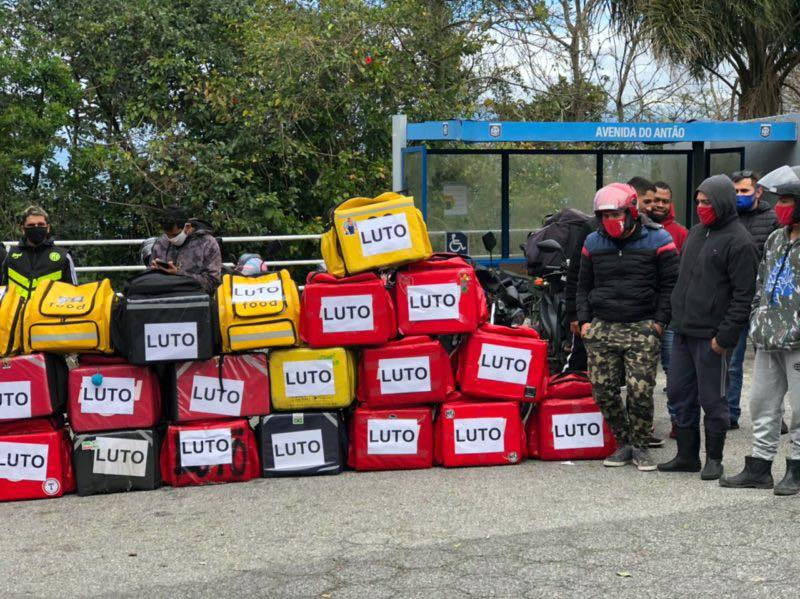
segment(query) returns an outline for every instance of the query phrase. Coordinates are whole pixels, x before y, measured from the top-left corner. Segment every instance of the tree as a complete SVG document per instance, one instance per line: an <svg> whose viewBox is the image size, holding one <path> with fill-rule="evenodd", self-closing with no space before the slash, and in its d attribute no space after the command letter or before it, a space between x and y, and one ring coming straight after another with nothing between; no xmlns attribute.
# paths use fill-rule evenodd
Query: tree
<svg viewBox="0 0 800 599"><path fill-rule="evenodd" d="M789 76L800 63L800 4L794 0L707 0L701 3L694 0L610 0L613 18L623 31L632 27L640 27L643 36L657 57L688 66L697 77L715 76L725 83L738 100L738 118L744 119L780 113L783 108L783 92ZM729 70L734 78L726 75Z"/></svg>

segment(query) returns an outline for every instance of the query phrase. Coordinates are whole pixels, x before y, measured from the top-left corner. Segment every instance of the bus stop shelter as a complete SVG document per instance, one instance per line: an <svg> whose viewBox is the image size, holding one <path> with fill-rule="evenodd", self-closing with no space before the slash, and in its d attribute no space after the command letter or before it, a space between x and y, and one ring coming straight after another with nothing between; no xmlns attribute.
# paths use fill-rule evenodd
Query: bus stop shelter
<svg viewBox="0 0 800 599"><path fill-rule="evenodd" d="M393 116L393 188L413 195L425 218L435 251L461 251L475 255L483 253L480 237L491 229L500 238L500 258L507 262L523 260L521 247L530 231L541 226L544 217L568 206L590 212L595 191L611 181L626 181L637 174L653 181L665 181L671 186L678 220L691 226L693 189L707 176L743 170L748 159L746 152L757 152L765 144L781 149L780 155L797 142L797 123L793 118L784 121L656 123L551 122L497 122L456 120L409 123L404 115Z"/></svg>

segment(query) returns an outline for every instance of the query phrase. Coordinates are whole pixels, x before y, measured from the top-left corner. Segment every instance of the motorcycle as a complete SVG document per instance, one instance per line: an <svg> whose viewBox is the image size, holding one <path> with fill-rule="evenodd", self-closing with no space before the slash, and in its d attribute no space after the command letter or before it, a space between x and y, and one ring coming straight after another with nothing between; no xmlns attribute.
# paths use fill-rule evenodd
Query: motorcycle
<svg viewBox="0 0 800 599"><path fill-rule="evenodd" d="M572 337L566 317L566 280L569 263L569 259L560 244L552 238L538 242L537 246L540 250L557 252L563 258L559 265L546 267L546 272L541 276L534 279L533 283L536 290L536 298L531 315L532 325L548 343L548 359L550 364L551 372L560 372L566 363L571 349L571 343Z"/></svg>
<svg viewBox="0 0 800 599"><path fill-rule="evenodd" d="M530 323L530 314L535 301L535 295L532 286L532 282L529 278L505 271L493 265L492 253L498 243L495 234L489 231L482 238L483 244L490 256L490 266L476 265L476 277L484 289L490 313L490 323L512 327Z"/></svg>

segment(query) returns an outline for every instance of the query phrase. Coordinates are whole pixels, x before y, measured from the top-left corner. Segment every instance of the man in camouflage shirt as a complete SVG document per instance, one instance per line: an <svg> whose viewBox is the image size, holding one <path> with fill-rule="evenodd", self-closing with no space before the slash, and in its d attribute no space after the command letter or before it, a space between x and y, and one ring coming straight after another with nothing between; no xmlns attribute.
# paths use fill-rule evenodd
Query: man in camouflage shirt
<svg viewBox="0 0 800 599"><path fill-rule="evenodd" d="M792 418L790 429L791 445L785 478L773 487L775 495L794 495L800 491L800 184L794 192L781 194L775 208L781 227L772 233L765 244L764 255L759 267L756 294L751 315L750 336L757 349L752 380L750 406L754 438L752 456L745 457L745 469L737 475L720 479L720 486L738 488L773 488L772 463L777 453L780 438L782 405L786 395L791 406ZM792 168L800 174L800 167Z"/></svg>
<svg viewBox="0 0 800 599"><path fill-rule="evenodd" d="M210 228L200 221L188 219L184 210L179 207L171 207L164 211L161 221L164 234L156 240L152 250L150 267L169 274L184 275L197 281L205 292L211 295L221 281L222 260L219 245Z"/></svg>

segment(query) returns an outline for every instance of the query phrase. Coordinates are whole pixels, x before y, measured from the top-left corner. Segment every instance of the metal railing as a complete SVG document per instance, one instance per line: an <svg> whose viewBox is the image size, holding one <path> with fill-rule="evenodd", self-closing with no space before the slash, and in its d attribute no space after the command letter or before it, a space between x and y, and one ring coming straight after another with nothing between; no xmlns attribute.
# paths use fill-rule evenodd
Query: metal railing
<svg viewBox="0 0 800 599"><path fill-rule="evenodd" d="M258 243L275 241L284 242L317 241L321 238L321 234L303 234L297 235L241 236L220 237L222 243ZM111 239L89 240L56 240L54 245L67 247L120 246L141 246L147 239ZM146 265L109 265L83 266L76 266L76 272L82 273L113 272L140 272L146 270ZM302 259L298 260L269 260L265 261L268 266L276 267L313 266L323 264L323 259ZM429 231L429 236L433 238L443 237L447 231ZM482 234L487 232L491 229L481 230L461 230L465 234ZM13 241L1 242L9 249L18 243ZM485 259L490 256L481 254L471 256L477 259ZM226 266L235 266L231 263L225 263ZM499 229L494 229L493 232L500 233ZM522 231L522 229L515 229L511 231ZM500 260L499 256L495 256L495 260Z"/></svg>

